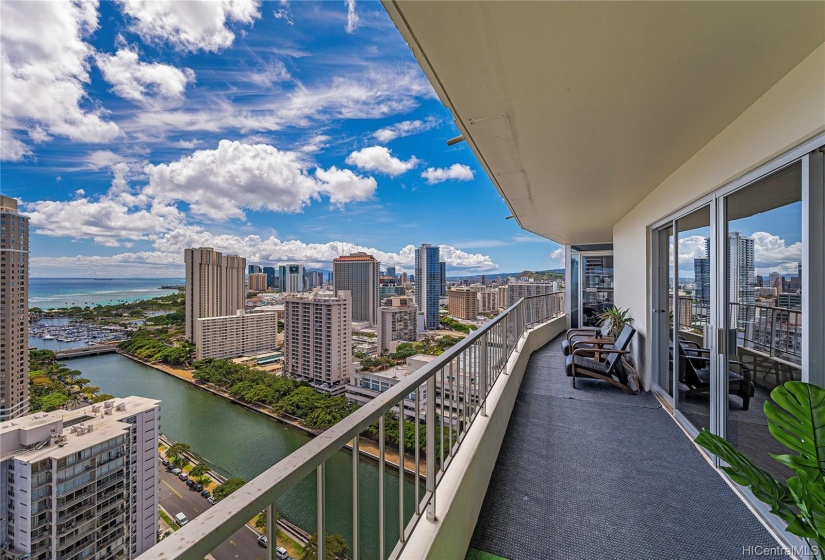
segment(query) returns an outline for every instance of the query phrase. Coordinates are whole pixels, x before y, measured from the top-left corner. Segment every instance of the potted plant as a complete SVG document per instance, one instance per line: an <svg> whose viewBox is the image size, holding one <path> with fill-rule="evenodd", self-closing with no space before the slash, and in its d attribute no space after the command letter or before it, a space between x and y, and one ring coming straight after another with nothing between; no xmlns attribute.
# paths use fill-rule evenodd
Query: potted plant
<svg viewBox="0 0 825 560"><path fill-rule="evenodd" d="M764 410L772 436L790 450L790 454L772 455L774 459L791 469L796 474L785 482L777 480L768 472L760 468L723 438L703 430L694 441L727 463L722 469L739 485L749 487L755 496L770 507L772 512L787 523L787 531L806 540L814 558L823 558L825 548L825 389L803 382L789 381L771 391L771 398L776 404L766 400Z"/></svg>
<svg viewBox="0 0 825 560"><path fill-rule="evenodd" d="M601 324L610 323L611 335L617 337L626 325L632 324L633 318L629 317L629 309L623 309L615 306L608 309L598 315Z"/></svg>

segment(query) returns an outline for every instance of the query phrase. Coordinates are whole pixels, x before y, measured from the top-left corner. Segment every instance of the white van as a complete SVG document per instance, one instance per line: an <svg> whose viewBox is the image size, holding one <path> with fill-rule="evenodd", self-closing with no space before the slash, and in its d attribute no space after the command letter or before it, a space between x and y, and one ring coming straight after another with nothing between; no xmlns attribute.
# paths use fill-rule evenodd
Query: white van
<svg viewBox="0 0 825 560"><path fill-rule="evenodd" d="M176 523L181 527L187 524L188 520L186 516L181 512L179 512L174 516L175 518Z"/></svg>

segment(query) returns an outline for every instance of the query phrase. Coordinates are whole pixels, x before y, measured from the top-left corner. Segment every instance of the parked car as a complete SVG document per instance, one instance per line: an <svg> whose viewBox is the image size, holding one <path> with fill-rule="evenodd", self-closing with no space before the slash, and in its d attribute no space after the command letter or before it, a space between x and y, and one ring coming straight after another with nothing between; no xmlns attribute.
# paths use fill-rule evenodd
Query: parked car
<svg viewBox="0 0 825 560"><path fill-rule="evenodd" d="M186 481L186 485L191 488L192 487L195 485L195 481L191 479L187 479Z"/></svg>
<svg viewBox="0 0 825 560"><path fill-rule="evenodd" d="M276 547L275 552L275 557L279 560L288 560L289 558L287 551L285 548L278 546L280 547Z"/></svg>
<svg viewBox="0 0 825 560"><path fill-rule="evenodd" d="M181 527L182 527L188 523L188 519L181 511L174 516L175 518L176 523Z"/></svg>
<svg viewBox="0 0 825 560"><path fill-rule="evenodd" d="M188 479L188 474L184 472L180 472L178 475L178 478L182 481L187 481Z"/></svg>
<svg viewBox="0 0 825 560"><path fill-rule="evenodd" d="M201 495L205 498L209 498L211 495L210 491L205 489L201 491Z"/></svg>
<svg viewBox="0 0 825 560"><path fill-rule="evenodd" d="M217 503L217 501L214 496L209 496L207 499L209 503L213 505Z"/></svg>
<svg viewBox="0 0 825 560"><path fill-rule="evenodd" d="M174 475L180 475L182 471L181 470L180 468L176 468L171 471L171 473Z"/></svg>
<svg viewBox="0 0 825 560"><path fill-rule="evenodd" d="M203 487L203 485L199 483L195 483L192 487L192 489L198 492L202 491Z"/></svg>
<svg viewBox="0 0 825 560"><path fill-rule="evenodd" d="M258 539L258 544L266 549L268 545L268 538L265 536L260 536Z"/></svg>
<svg viewBox="0 0 825 560"><path fill-rule="evenodd" d="M164 467L168 467L170 464L170 462L169 461L164 459L163 461L162 459L162 463Z"/></svg>

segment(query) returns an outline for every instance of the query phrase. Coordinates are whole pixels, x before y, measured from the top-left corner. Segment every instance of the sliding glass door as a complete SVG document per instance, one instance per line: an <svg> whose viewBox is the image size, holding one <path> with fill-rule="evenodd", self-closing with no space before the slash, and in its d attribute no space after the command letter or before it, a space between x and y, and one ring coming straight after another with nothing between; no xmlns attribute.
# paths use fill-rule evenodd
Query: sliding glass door
<svg viewBox="0 0 825 560"><path fill-rule="evenodd" d="M825 386L825 249L825 136L724 187L651 227L651 279L652 377L658 395L673 408L674 416L693 435L703 428L722 436L766 471L784 480L791 472L770 455L788 452L770 433L764 407L773 389L792 379ZM752 504L771 525L776 521L760 502Z"/></svg>
<svg viewBox="0 0 825 560"><path fill-rule="evenodd" d="M725 300L725 306L720 309L723 345L718 376L722 399L726 438L759 466L780 477L787 477L791 472L771 457L770 453L782 454L787 451L770 435L763 407L772 389L789 380L802 380L803 296L806 290L802 272L803 241L802 164L798 161L719 199L724 216L717 242L724 247L721 264L723 273L716 282L721 288L719 296Z"/></svg>

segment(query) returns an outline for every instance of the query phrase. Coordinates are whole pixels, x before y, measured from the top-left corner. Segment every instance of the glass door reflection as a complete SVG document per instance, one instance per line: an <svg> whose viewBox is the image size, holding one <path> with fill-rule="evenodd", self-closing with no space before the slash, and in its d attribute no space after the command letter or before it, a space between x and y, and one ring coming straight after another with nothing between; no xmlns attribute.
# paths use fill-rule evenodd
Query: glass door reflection
<svg viewBox="0 0 825 560"><path fill-rule="evenodd" d="M582 281L581 300L583 326L599 326L601 322L601 314L614 306L613 289L613 256L582 255L581 267Z"/></svg>
<svg viewBox="0 0 825 560"><path fill-rule="evenodd" d="M676 329L676 346L671 346L679 357L674 366L678 393L675 405L696 429L710 429L711 400L715 395L711 376L713 358L708 335L712 295L711 286L711 213L709 205L698 209L676 221L677 239L674 264L677 275L671 319Z"/></svg>
<svg viewBox="0 0 825 560"><path fill-rule="evenodd" d="M802 294L806 287L801 283L802 237L802 195L801 164L796 162L723 198L725 239L722 294L726 302L721 311L724 327L724 364L720 365L721 386L727 392L724 402L727 439L759 466L778 477L787 477L791 472L771 457L768 453L785 453L786 449L770 435L763 407L772 389L789 380L801 380Z"/></svg>

